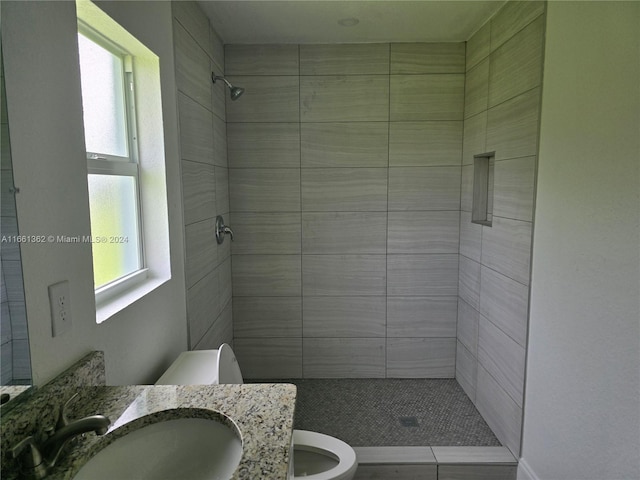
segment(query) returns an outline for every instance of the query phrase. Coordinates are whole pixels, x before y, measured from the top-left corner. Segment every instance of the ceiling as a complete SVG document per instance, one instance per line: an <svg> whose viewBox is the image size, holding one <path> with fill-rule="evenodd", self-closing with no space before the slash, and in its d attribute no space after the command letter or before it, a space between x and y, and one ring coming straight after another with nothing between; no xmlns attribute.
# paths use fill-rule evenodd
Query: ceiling
<svg viewBox="0 0 640 480"><path fill-rule="evenodd" d="M200 0L199 3L211 21L212 25L226 44L323 43L424 42L450 42L465 41L487 21L505 2L501 0L448 0L444 1L428 0L364 0L354 1L332 0ZM356 18L359 22L354 26L340 26L338 20Z"/></svg>

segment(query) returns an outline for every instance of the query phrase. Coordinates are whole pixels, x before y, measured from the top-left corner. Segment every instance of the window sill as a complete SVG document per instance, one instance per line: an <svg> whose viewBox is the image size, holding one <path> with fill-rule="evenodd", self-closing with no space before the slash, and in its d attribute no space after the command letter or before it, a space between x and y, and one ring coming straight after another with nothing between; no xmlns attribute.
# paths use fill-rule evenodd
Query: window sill
<svg viewBox="0 0 640 480"><path fill-rule="evenodd" d="M118 313L161 286L171 279L165 276L157 278L147 278L134 286L121 293L104 300L96 301L96 322L100 324Z"/></svg>

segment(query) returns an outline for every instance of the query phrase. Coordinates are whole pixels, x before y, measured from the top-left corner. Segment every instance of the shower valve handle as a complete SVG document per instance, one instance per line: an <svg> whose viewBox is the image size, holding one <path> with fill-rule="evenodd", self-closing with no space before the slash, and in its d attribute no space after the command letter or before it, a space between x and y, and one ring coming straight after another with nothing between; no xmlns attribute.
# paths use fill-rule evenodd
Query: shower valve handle
<svg viewBox="0 0 640 480"><path fill-rule="evenodd" d="M216 240L218 244L222 244L224 240L226 234L230 235L232 242L234 239L234 234L231 228L227 226L225 226L223 217L219 215L216 218L215 228L215 232Z"/></svg>

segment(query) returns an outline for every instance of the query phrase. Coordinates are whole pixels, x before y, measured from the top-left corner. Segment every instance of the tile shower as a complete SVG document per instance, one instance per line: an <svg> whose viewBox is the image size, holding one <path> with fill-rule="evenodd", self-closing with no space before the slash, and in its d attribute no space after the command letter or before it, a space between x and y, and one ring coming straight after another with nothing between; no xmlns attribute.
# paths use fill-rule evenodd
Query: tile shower
<svg viewBox="0 0 640 480"><path fill-rule="evenodd" d="M176 1L174 30L180 118L190 339L192 348L216 348L220 341L232 342L246 378L456 378L497 436L516 456L519 450L527 319L529 272L544 29L544 2L509 2L466 43L316 45L223 45L196 4ZM494 210L492 228L470 223L474 155L495 151ZM236 233L234 244L211 245L214 215L221 214ZM224 87L210 84L210 70L247 89L241 100L224 102Z"/></svg>
<svg viewBox="0 0 640 480"><path fill-rule="evenodd" d="M1 287L1 358L0 385L29 385L31 381L31 369L24 290L22 274L21 254L18 242L3 240L0 251L1 265L0 271ZM1 128L2 132L1 142L2 150L1 157L2 203L0 228L3 237L18 236L18 222L14 192L12 163L4 80L4 66L2 61L0 81Z"/></svg>

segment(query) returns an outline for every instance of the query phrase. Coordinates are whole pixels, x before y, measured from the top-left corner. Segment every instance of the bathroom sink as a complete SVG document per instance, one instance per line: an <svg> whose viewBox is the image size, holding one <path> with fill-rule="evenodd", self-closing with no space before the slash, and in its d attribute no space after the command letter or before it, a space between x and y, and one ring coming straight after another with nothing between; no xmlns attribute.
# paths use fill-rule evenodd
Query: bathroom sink
<svg viewBox="0 0 640 480"><path fill-rule="evenodd" d="M202 480L226 480L231 478L240 461L242 454L242 443L237 432L230 426L215 419L203 418L180 418L157 422L135 430L117 439L101 450L86 463L75 476L73 480L119 480L138 479L142 480L179 479Z"/></svg>

